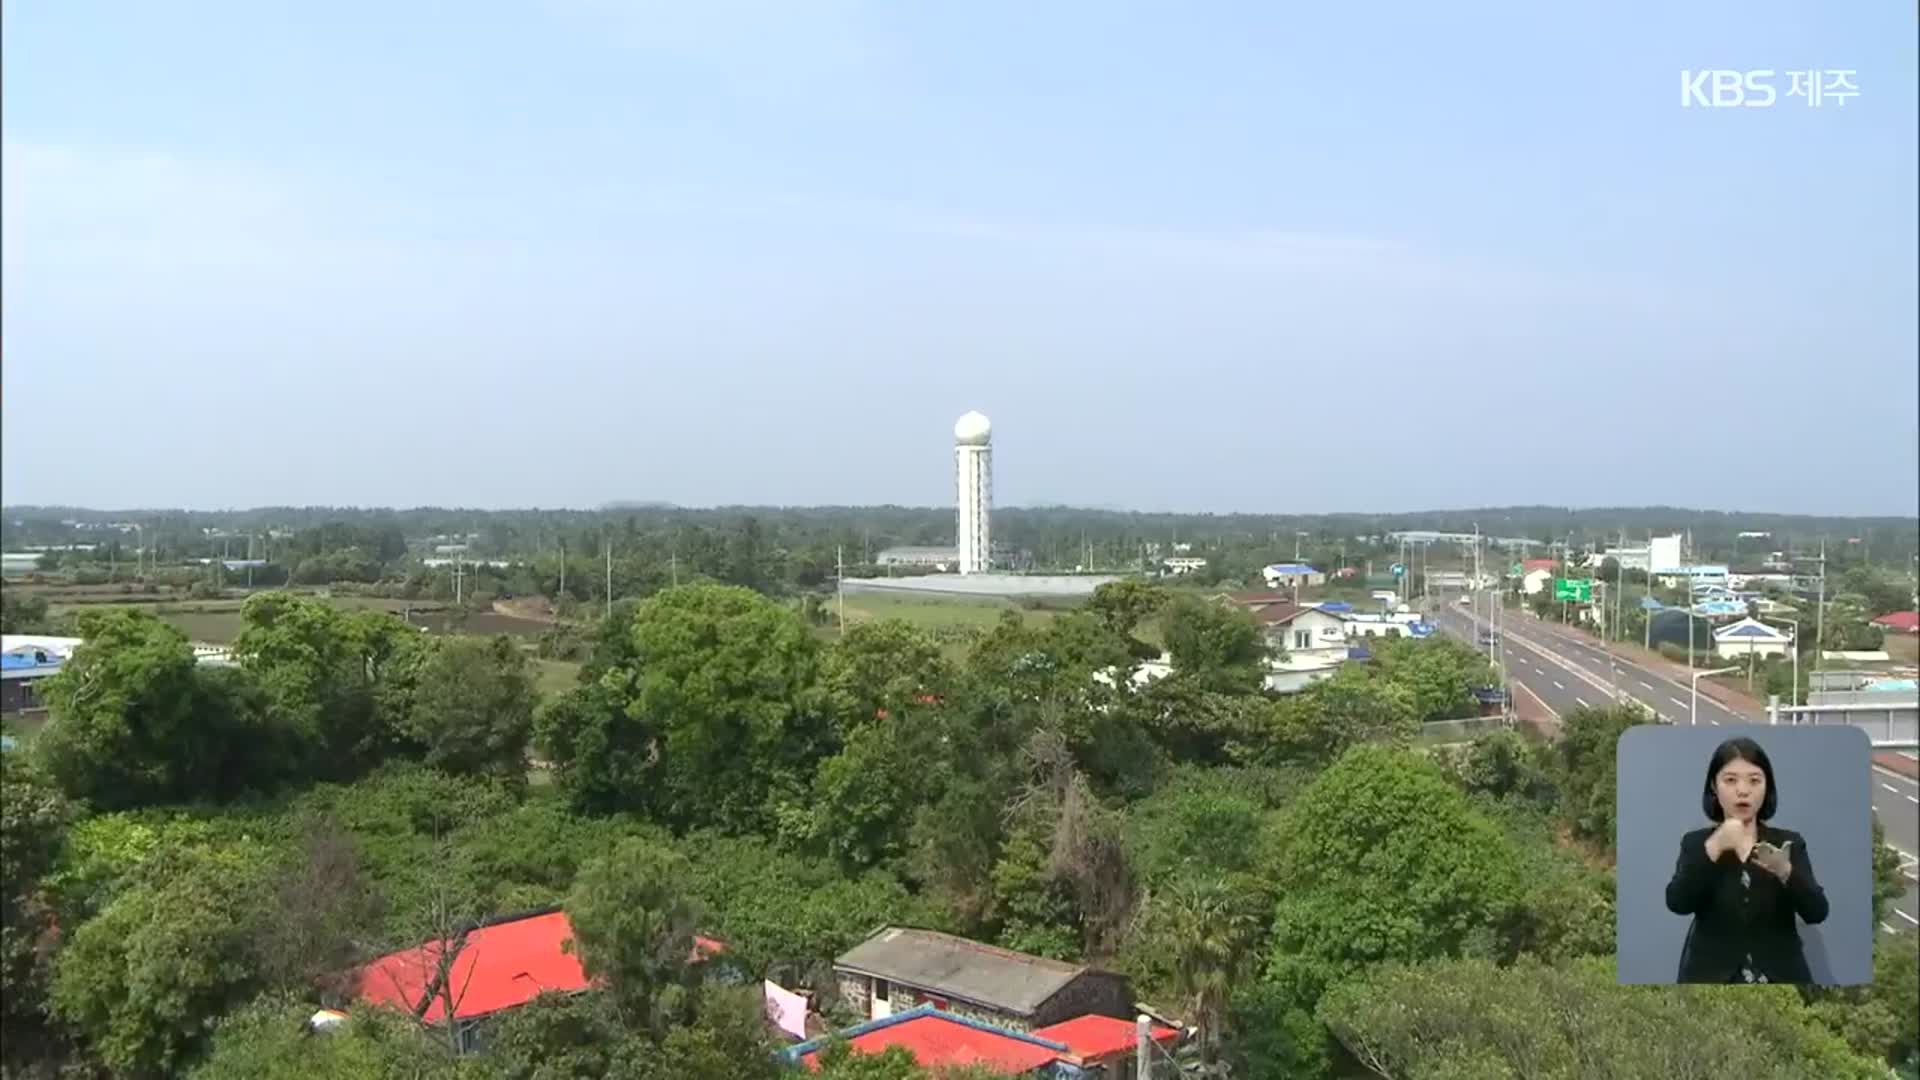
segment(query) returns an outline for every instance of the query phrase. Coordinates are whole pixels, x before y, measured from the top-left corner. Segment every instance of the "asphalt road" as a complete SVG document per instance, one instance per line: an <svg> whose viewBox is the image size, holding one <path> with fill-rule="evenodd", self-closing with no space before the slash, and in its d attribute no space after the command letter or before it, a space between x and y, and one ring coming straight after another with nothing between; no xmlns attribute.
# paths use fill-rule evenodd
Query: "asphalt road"
<svg viewBox="0 0 1920 1080"><path fill-rule="evenodd" d="M1642 701L1666 722L1686 724L1693 714L1701 724L1764 723L1764 715L1741 715L1702 693L1695 714L1690 711L1690 687L1619 656L1594 643L1517 612L1505 612L1502 623L1509 680L1525 687L1557 715L1585 705L1604 706L1616 695ZM1908 889L1889 916L1885 928L1920 926L1920 782L1874 766L1872 800L1889 845L1899 854ZM1477 645L1480 629L1469 609L1452 601L1435 603L1434 618L1443 631Z"/></svg>

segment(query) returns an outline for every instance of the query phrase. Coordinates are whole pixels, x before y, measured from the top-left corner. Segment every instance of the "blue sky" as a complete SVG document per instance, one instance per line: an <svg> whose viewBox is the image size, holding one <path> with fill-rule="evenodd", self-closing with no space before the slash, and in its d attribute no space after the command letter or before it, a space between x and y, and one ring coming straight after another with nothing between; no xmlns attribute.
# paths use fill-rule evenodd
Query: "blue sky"
<svg viewBox="0 0 1920 1080"><path fill-rule="evenodd" d="M467 3L17 0L4 9L4 392L0 474L6 503L220 507L286 503L526 506L660 498L685 504L939 502L951 499L950 423L969 408L994 418L998 500L1159 509L1320 512L1545 502L1912 514L1920 501L1916 244L1916 8L1904 3L1403 4L781 0L473 0ZM1861 93L1843 106L1681 109L1680 70L1789 69L1853 69Z"/></svg>

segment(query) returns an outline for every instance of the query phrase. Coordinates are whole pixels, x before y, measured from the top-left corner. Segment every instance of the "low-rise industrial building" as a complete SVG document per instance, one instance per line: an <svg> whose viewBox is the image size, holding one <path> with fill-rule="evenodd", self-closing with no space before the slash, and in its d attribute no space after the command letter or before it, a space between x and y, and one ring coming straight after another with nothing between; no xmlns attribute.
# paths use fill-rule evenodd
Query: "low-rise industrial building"
<svg viewBox="0 0 1920 1080"><path fill-rule="evenodd" d="M884 549L874 556L874 564L880 566L898 566L929 567L944 571L957 565L958 552L956 547L924 546L898 546Z"/></svg>

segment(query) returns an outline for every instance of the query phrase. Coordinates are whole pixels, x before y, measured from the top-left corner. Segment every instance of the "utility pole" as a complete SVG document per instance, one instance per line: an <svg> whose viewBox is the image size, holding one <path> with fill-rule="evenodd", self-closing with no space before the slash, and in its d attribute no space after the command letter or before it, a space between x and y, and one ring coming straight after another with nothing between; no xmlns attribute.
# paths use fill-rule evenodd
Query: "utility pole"
<svg viewBox="0 0 1920 1080"><path fill-rule="evenodd" d="M1651 602L1652 572L1653 565L1651 554L1651 547L1654 535L1653 531L1650 527L1649 531L1648 556L1646 568L1645 591L1645 599ZM1643 646L1647 651L1651 652L1651 642L1650 635L1652 614L1653 608L1649 605L1643 604L1645 642Z"/></svg>
<svg viewBox="0 0 1920 1080"><path fill-rule="evenodd" d="M563 602L566 591L566 557L564 545L564 537L559 542L559 581L556 599L556 604Z"/></svg>
<svg viewBox="0 0 1920 1080"><path fill-rule="evenodd" d="M611 536L606 540L605 551L606 555L605 586L606 590L605 605L606 618L611 619L612 595Z"/></svg>
<svg viewBox="0 0 1920 1080"><path fill-rule="evenodd" d="M844 564L842 548L836 546L836 593L838 626L840 633L843 637L845 632L844 609Z"/></svg>
<svg viewBox="0 0 1920 1080"><path fill-rule="evenodd" d="M1826 569L1825 540L1824 535L1821 539L1819 562L1820 566L1816 612L1816 640L1815 673L1816 679L1823 671L1824 640L1824 604L1826 577Z"/></svg>

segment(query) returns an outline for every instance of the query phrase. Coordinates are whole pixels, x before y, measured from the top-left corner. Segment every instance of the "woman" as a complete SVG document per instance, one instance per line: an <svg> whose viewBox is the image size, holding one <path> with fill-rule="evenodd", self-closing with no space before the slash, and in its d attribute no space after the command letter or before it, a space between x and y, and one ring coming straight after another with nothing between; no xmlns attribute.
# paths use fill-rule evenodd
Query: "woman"
<svg viewBox="0 0 1920 1080"><path fill-rule="evenodd" d="M1734 738L1719 744L1709 761L1702 798L1702 809L1715 826L1688 832L1682 839L1676 868L1665 894L1671 912L1694 916L1680 960L1678 980L1683 983L1806 983L1812 981L1794 916L1812 925L1822 922L1828 914L1828 901L1815 878L1804 840L1798 833L1767 824L1778 806L1778 789L1767 753L1751 738Z"/></svg>

